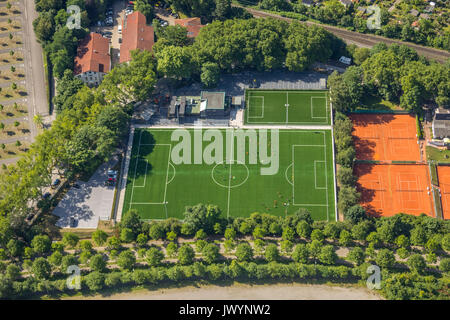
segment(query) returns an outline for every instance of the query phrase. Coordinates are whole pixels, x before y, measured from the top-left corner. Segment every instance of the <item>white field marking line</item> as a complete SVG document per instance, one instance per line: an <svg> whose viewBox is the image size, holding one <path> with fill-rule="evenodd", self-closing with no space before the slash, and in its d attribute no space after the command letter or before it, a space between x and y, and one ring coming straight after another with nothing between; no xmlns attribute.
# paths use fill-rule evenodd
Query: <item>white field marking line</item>
<svg viewBox="0 0 450 320"><path fill-rule="evenodd" d="M328 186L328 181L327 166L326 159L327 161L327 156L326 149L327 149L325 136L325 132L323 132L324 144L325 156L324 154L325 160L325 179L326 177L325 185ZM327 210L327 221L329 221L329 205L328 192L328 188L326 191ZM334 137L331 137L331 139L334 139ZM337 205L336 203L335 205Z"/></svg>
<svg viewBox="0 0 450 320"><path fill-rule="evenodd" d="M233 144L234 136L234 131L232 131L232 136L230 140L231 142L231 157L229 158L230 160L229 179L228 190L227 209L227 218L229 218L230 204L231 183L231 171L232 165L234 158L234 142Z"/></svg>
<svg viewBox="0 0 450 320"><path fill-rule="evenodd" d="M146 184L147 173L148 165L148 161L145 159L138 159L138 161L145 161L146 165L144 178L144 184L141 186L133 186L133 188L144 188ZM136 174L136 172L134 173ZM136 177L136 175L134 176Z"/></svg>
<svg viewBox="0 0 450 320"><path fill-rule="evenodd" d="M173 176L167 184L169 184L174 180L176 173L176 169L175 167L171 162L170 165L173 169L174 173Z"/></svg>
<svg viewBox="0 0 450 320"><path fill-rule="evenodd" d="M133 183L131 192L130 203L129 210L131 210L131 207L133 200L134 189L136 177L137 165L138 162L140 149L142 136L143 130L141 130L139 139L138 150L136 158L135 170L134 172Z"/></svg>
<svg viewBox="0 0 450 320"><path fill-rule="evenodd" d="M411 180L400 180L400 176L397 176L396 182L398 187L399 184L400 186L400 188L397 189L401 191L401 184L406 182L409 189L411 183L415 183L416 185L416 189L412 189L414 190L409 192L415 192L420 189L419 188L420 184L420 180L418 176L415 176L415 179ZM403 208L410 210L419 210L419 208L410 208L405 205L406 200L407 201L411 201L411 194L407 194L409 195L409 199L404 199L403 195L401 198L402 206ZM423 202L419 200L418 202L422 203Z"/></svg>
<svg viewBox="0 0 450 320"><path fill-rule="evenodd" d="M248 106L248 112L249 110L247 117L249 122L249 118L264 118L264 111L265 107L264 100L264 96L251 96L249 97ZM251 106L250 102L251 98L258 98L262 99L261 110L262 108L262 115L258 116L250 116L250 112Z"/></svg>
<svg viewBox="0 0 450 320"><path fill-rule="evenodd" d="M165 204L166 200L167 186L168 183L167 182L169 169L171 153L171 144L140 144L139 147L139 149L141 145L156 145L154 146L160 145L165 146L169 146L168 163L168 165L166 171L166 182L165 187L164 198L163 202L132 202L132 197L131 199L130 206L131 208L131 204L145 205L164 204ZM133 184L133 188L132 193L135 187Z"/></svg>
<svg viewBox="0 0 450 320"><path fill-rule="evenodd" d="M291 184L293 187L293 182L289 179L288 174L288 169L293 166L293 163L292 163L286 168L285 173L285 177L289 184Z"/></svg>
<svg viewBox="0 0 450 320"><path fill-rule="evenodd" d="M289 122L288 109L289 111L289 104L288 93L286 90L286 105L285 103L286 111L286 124L290 123Z"/></svg>
<svg viewBox="0 0 450 320"><path fill-rule="evenodd" d="M323 187L318 187L317 184L317 176L316 171L317 173L316 163L326 163L326 161L318 160L314 160L314 167L315 183L315 189L323 189L327 190L327 186Z"/></svg>
<svg viewBox="0 0 450 320"><path fill-rule="evenodd" d="M326 109L326 97L321 97L315 96L317 97L311 96L311 102L310 100L311 108L311 118L314 119L327 119L327 117L326 115L321 117L316 116L315 118L314 114L313 99L325 99L325 114L327 114Z"/></svg>
<svg viewBox="0 0 450 320"><path fill-rule="evenodd" d="M301 147L305 146L312 147L310 146L320 147L324 147L325 152L324 156L325 158L324 163L325 161L325 166L326 184L327 186L327 182L326 153L326 147L325 132L322 131L324 139L324 145L293 145L291 146L292 150L292 165L293 163L292 170L293 181L292 186L292 193L293 205L296 206L320 206L327 207L327 218L329 221L329 206L328 193L328 189L326 192L326 198L327 204L301 204L295 203L295 176L294 172L295 165L294 148L298 146L302 146Z"/></svg>
<svg viewBox="0 0 450 320"><path fill-rule="evenodd" d="M328 125L328 115L325 117L317 117L321 119L325 119L325 121L310 122L308 121L292 122L288 122L288 124L291 125L299 124L300 126L301 124L308 125L318 125L316 124ZM249 124L253 123L254 124L286 124L287 122L285 121L266 121L262 122L254 121L253 122L249 120L248 113L247 115L247 123ZM285 91L288 95L289 93L296 94L306 94L317 93L317 91L305 91L299 92L295 91L289 92L290 91ZM283 93L283 90L277 91L272 91L258 90L258 92L267 93ZM327 96L327 91L324 91L325 95L326 103L326 108L328 107ZM325 98L323 97L318 97L321 98ZM319 92L322 90L318 90ZM253 117L251 118L255 118L257 117Z"/></svg>

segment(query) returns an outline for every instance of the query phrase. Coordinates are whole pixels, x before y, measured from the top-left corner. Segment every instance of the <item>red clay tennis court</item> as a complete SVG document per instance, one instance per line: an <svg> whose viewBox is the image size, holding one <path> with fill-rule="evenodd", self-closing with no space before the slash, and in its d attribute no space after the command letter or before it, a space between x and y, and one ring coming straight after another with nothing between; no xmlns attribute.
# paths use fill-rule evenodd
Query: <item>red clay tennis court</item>
<svg viewBox="0 0 450 320"><path fill-rule="evenodd" d="M360 204L365 208L369 214L377 216L391 216L400 213L405 213L415 215L425 214L434 217L433 201L427 165L404 165L360 164L355 165L355 175L359 177L358 182L358 190L361 194Z"/></svg>
<svg viewBox="0 0 450 320"><path fill-rule="evenodd" d="M441 191L441 201L442 205L443 217L445 219L450 219L450 166L437 166L438 174L439 187Z"/></svg>
<svg viewBox="0 0 450 320"><path fill-rule="evenodd" d="M407 114L352 114L350 117L353 122L354 129L353 133L357 159L362 160L397 161L421 161L419 146L417 142L415 118L411 115Z"/></svg>

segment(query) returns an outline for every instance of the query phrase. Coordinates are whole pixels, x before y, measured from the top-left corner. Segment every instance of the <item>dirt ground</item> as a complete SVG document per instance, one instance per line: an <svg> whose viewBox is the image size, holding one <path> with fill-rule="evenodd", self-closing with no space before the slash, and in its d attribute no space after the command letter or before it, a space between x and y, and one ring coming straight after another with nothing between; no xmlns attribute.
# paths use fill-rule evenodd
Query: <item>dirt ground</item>
<svg viewBox="0 0 450 320"><path fill-rule="evenodd" d="M231 286L216 286L212 285L196 287L190 286L183 288L179 288L161 289L153 291L144 289L131 292L122 293L105 296L82 297L78 296L67 298L70 299L95 300L99 299L114 300L183 300L187 299L192 300L377 300L382 299L379 295L364 288L356 287L341 287L325 285L290 284L268 285L246 285L240 284Z"/></svg>

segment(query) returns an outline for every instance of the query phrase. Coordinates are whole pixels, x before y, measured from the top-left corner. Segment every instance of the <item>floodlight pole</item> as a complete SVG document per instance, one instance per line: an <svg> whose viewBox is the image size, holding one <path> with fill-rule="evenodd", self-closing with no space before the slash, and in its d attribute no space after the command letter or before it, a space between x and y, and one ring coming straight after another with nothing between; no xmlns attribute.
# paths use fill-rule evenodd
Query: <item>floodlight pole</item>
<svg viewBox="0 0 450 320"><path fill-rule="evenodd" d="M167 203L169 202L165 201L164 204L166 216L166 220L168 218Z"/></svg>

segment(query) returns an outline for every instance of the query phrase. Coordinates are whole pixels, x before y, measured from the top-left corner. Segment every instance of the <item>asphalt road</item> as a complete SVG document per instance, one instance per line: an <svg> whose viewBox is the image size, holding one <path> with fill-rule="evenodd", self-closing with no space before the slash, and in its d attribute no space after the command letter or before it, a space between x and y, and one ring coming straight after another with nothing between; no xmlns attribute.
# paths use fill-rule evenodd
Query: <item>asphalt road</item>
<svg viewBox="0 0 450 320"><path fill-rule="evenodd" d="M315 25L320 26L337 36L343 39L347 44L355 44L361 47L367 47L369 48L380 42L383 42L387 44L403 44L416 50L419 54L431 59L437 60L442 63L450 58L450 53L446 51L423 46L408 42L401 41L370 34L363 34L332 26L306 21L305 23L309 25ZM261 17L263 18L270 17L290 22L296 19L288 18L273 14L249 8L244 8L255 17ZM233 6L242 7L238 5L233 4Z"/></svg>
<svg viewBox="0 0 450 320"><path fill-rule="evenodd" d="M34 32L32 23L38 17L35 7L35 2L27 0L20 0L20 5L23 11L22 15L22 19L24 46L24 56L26 80L26 86L28 94L28 107L32 141L37 134L36 126L33 121L34 115L39 114L45 116L49 114L46 87L45 73L44 68L42 47L37 40Z"/></svg>

